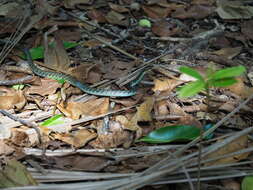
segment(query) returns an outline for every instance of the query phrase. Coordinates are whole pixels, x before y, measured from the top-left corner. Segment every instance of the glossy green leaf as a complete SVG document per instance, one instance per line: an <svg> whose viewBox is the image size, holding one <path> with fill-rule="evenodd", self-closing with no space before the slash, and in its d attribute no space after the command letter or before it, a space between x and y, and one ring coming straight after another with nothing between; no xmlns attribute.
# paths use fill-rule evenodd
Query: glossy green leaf
<svg viewBox="0 0 253 190"><path fill-rule="evenodd" d="M238 81L234 78L223 78L225 79L214 80L210 82L210 85L214 87L224 87L232 85L236 83Z"/></svg>
<svg viewBox="0 0 253 190"><path fill-rule="evenodd" d="M253 190L253 176L247 176L245 177L244 177L241 185L241 189L244 190Z"/></svg>
<svg viewBox="0 0 253 190"><path fill-rule="evenodd" d="M246 71L245 67L241 66L237 66L235 67L231 67L223 69L220 70L215 72L212 77L212 79L219 80L217 79L229 78L239 76L244 72Z"/></svg>
<svg viewBox="0 0 253 190"><path fill-rule="evenodd" d="M193 77L199 80L204 80L204 78L200 75L202 74L198 74L200 73L194 69L191 68L186 66L183 66L179 68L180 72L184 73Z"/></svg>
<svg viewBox="0 0 253 190"><path fill-rule="evenodd" d="M31 54L33 60L40 59L44 58L44 48L43 46L39 46L35 48L32 48L29 50ZM69 49L75 47L79 45L79 43L71 42L63 42L63 46L64 44L65 49ZM55 43L51 43L48 45L53 46L55 45ZM24 60L25 56L24 54L23 54L21 56Z"/></svg>
<svg viewBox="0 0 253 190"><path fill-rule="evenodd" d="M62 114L58 114L48 119L41 124L41 126L46 126L44 127L49 126L60 124L63 124L64 122L62 119L63 115L62 117Z"/></svg>
<svg viewBox="0 0 253 190"><path fill-rule="evenodd" d="M199 92L204 89L205 85L205 82L201 80L197 80L197 81L192 82L186 85L185 85L179 89L179 96L180 98L189 97L195 95Z"/></svg>
<svg viewBox="0 0 253 190"><path fill-rule="evenodd" d="M158 130L153 131L146 136L138 140L138 141L152 143L167 143L177 141L189 141L194 139L200 135L200 129L194 126L182 125L176 125L174 126L169 126L157 129Z"/></svg>

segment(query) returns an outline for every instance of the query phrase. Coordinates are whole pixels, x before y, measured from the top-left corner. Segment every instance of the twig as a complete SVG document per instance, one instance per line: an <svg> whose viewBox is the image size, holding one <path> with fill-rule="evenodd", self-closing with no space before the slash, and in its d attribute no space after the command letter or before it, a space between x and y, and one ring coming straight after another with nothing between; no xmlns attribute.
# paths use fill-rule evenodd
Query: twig
<svg viewBox="0 0 253 190"><path fill-rule="evenodd" d="M21 119L11 114L4 110L0 110L0 114L1 113L6 116L15 121L19 122L24 125L29 127L35 129L36 132L38 136L39 141L40 145L42 143L42 139L40 131L37 125L34 124L27 121Z"/></svg>
<svg viewBox="0 0 253 190"><path fill-rule="evenodd" d="M10 80L6 80L0 81L0 85L6 85L7 86L17 84L24 84L28 82L26 81L30 81L33 77L34 76L26 76L18 79Z"/></svg>

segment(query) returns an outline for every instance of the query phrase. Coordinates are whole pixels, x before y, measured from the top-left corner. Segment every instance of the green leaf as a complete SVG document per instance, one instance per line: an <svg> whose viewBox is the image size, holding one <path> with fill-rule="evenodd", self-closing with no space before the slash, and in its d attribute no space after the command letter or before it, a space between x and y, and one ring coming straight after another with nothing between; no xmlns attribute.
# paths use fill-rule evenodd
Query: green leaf
<svg viewBox="0 0 253 190"><path fill-rule="evenodd" d="M31 54L33 60L40 59L44 58L44 48L43 46L39 46L35 48L32 48L29 50ZM79 43L71 42L63 42L63 44L65 48L65 49L69 49L75 47L79 45ZM55 46L55 43L51 43L48 45L52 46ZM25 59L25 55L23 54L22 53L21 58Z"/></svg>
<svg viewBox="0 0 253 190"><path fill-rule="evenodd" d="M239 76L244 72L246 71L245 67L243 66L235 66L237 67L232 67L224 69L222 69L218 71L217 71L213 74L212 79L218 80L217 79L229 78Z"/></svg>
<svg viewBox="0 0 253 190"><path fill-rule="evenodd" d="M151 22L147 19L141 19L139 22L139 26L143 27L147 27L150 28L151 26Z"/></svg>
<svg viewBox="0 0 253 190"><path fill-rule="evenodd" d="M58 114L48 119L41 124L41 126L45 126L45 127L59 124L63 124L64 122L62 119L62 114Z"/></svg>
<svg viewBox="0 0 253 190"><path fill-rule="evenodd" d="M194 69L191 68L186 66L183 66L179 68L180 72L184 73L193 77L199 80L203 80L204 82L204 78L200 75L202 74L198 74L200 73Z"/></svg>
<svg viewBox="0 0 253 190"><path fill-rule="evenodd" d="M23 84L16 84L18 85L13 85L12 88L16 90L20 90L24 88L26 86Z"/></svg>
<svg viewBox="0 0 253 190"><path fill-rule="evenodd" d="M244 178L241 185L241 189L244 190L253 190L253 176L248 176L244 177Z"/></svg>
<svg viewBox="0 0 253 190"><path fill-rule="evenodd" d="M195 95L199 92L204 89L205 85L205 82L201 80L197 80L197 81L192 82L180 88L179 92L179 96L180 98L189 97Z"/></svg>
<svg viewBox="0 0 253 190"><path fill-rule="evenodd" d="M152 143L165 143L177 141L189 141L194 139L200 135L200 129L194 126L182 125L177 125L173 126L167 126L162 128L156 129L158 130L153 131L146 136L138 140L138 141Z"/></svg>
<svg viewBox="0 0 253 190"><path fill-rule="evenodd" d="M223 78L225 79L212 80L210 81L210 85L216 87L224 87L229 86L236 83L238 81L234 78Z"/></svg>

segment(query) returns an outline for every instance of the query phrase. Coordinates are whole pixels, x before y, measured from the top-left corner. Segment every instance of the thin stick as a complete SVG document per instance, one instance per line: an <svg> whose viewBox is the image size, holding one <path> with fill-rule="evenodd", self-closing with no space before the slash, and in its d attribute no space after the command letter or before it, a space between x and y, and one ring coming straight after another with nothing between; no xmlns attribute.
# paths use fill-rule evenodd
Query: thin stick
<svg viewBox="0 0 253 190"><path fill-rule="evenodd" d="M11 114L4 110L0 110L0 114L1 113L6 116L15 121L19 122L24 125L29 127L35 129L36 132L38 136L39 141L40 145L42 143L42 139L40 131L38 126L32 123L21 119Z"/></svg>

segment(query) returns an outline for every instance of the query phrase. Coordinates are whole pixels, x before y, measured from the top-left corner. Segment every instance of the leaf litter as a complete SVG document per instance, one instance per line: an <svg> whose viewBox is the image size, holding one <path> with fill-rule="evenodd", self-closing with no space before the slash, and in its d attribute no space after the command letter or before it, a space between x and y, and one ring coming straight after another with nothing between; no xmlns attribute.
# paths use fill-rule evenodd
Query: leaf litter
<svg viewBox="0 0 253 190"><path fill-rule="evenodd" d="M208 68L207 64L220 68L242 65L249 68L252 59L250 21L242 19L252 17L250 4L240 2L228 3L224 0L216 4L212 1L193 1L189 3L181 2L153 1L142 2L136 1L123 1L111 3L96 1L70 1L61 2L47 2L36 5L55 16L45 17L34 25L33 31L27 31L23 22L19 23L16 15L3 14L4 21L24 30L23 38L10 38L31 48L40 45L47 47L44 56L44 61L40 58L41 66L74 76L83 82L103 88L126 89L131 74L146 64L154 65L154 69L149 69L138 89L137 95L129 98L107 98L84 95L81 91L67 84L63 85L51 79L41 78L39 83L27 83L22 90L1 86L0 107L14 116L17 120L7 119L4 115L0 115L2 167L10 159L24 160L30 163L28 157L39 164L38 171L41 165L53 173L54 169L92 171L100 172L91 180L98 180L93 189L98 189L100 183L108 183L102 189L130 189L139 188L146 189L146 185L155 186L161 184L177 184L181 181L187 182L190 187L194 185L191 181L204 180L201 184L204 188L208 180L218 180L224 178L240 177L250 174L252 165L250 156L252 151L250 135L252 123L252 87L248 78L243 76L236 78L237 83L227 88L211 88L210 106L208 111L204 91L192 98L178 98L176 89L194 79L180 75L179 66L188 66L197 69L204 77ZM193 126L199 129L207 122L215 124L214 138L209 140L201 140L203 154L199 168L197 157L199 148L189 146L198 144L199 137L188 138L189 143L180 141L174 141L168 145L150 145L137 140L157 130L167 130L163 135L170 131L169 126ZM41 124L48 118L60 113L64 114L63 123L42 128ZM69 185L77 185L72 181L90 179L83 171L81 177L73 171ZM7 72L11 79L20 76L8 67L3 67L3 80ZM7 57L1 65L13 64L13 52L4 53ZM7 25L0 33L7 38L14 32ZM39 136L30 124L39 125L43 143L39 144ZM142 18L150 21L152 28L137 25ZM71 41L79 45L65 50L63 43ZM16 7L16 3L7 3L0 6L0 8L7 7L6 11ZM48 179L42 179L31 172L35 179L44 186L43 182L53 182ZM41 35L38 25L47 30L47 37ZM20 119L28 121L29 127L19 123ZM66 176L59 172L63 177L58 182L66 182ZM58 23L59 29L52 28L52 23ZM56 42L56 46L48 46L51 40ZM76 13L85 12L84 19ZM36 115L36 111L41 111L43 116ZM94 42L99 37L105 41ZM236 166L248 166L248 170ZM160 177L166 174L166 182ZM150 180L144 181L143 174ZM183 173L188 173L189 177L184 177ZM176 67L172 65L171 61L176 62ZM201 177L196 176L200 169ZM198 34L204 31L204 37ZM171 139L180 139L180 135ZM171 175L177 175L177 181ZM179 169L182 164L186 169ZM116 177L119 183L113 182ZM220 28L225 27L225 33ZM147 151L142 150L146 145ZM106 174L110 177L101 177ZM226 183L217 183L221 186ZM22 10L18 16L22 16ZM85 52L80 56L79 52ZM208 172L202 172L205 168ZM10 187L6 183L4 187ZM71 38L69 32L73 33ZM152 59L157 62L148 61ZM230 173L229 177L225 172ZM131 178L131 183L127 182Z"/></svg>

